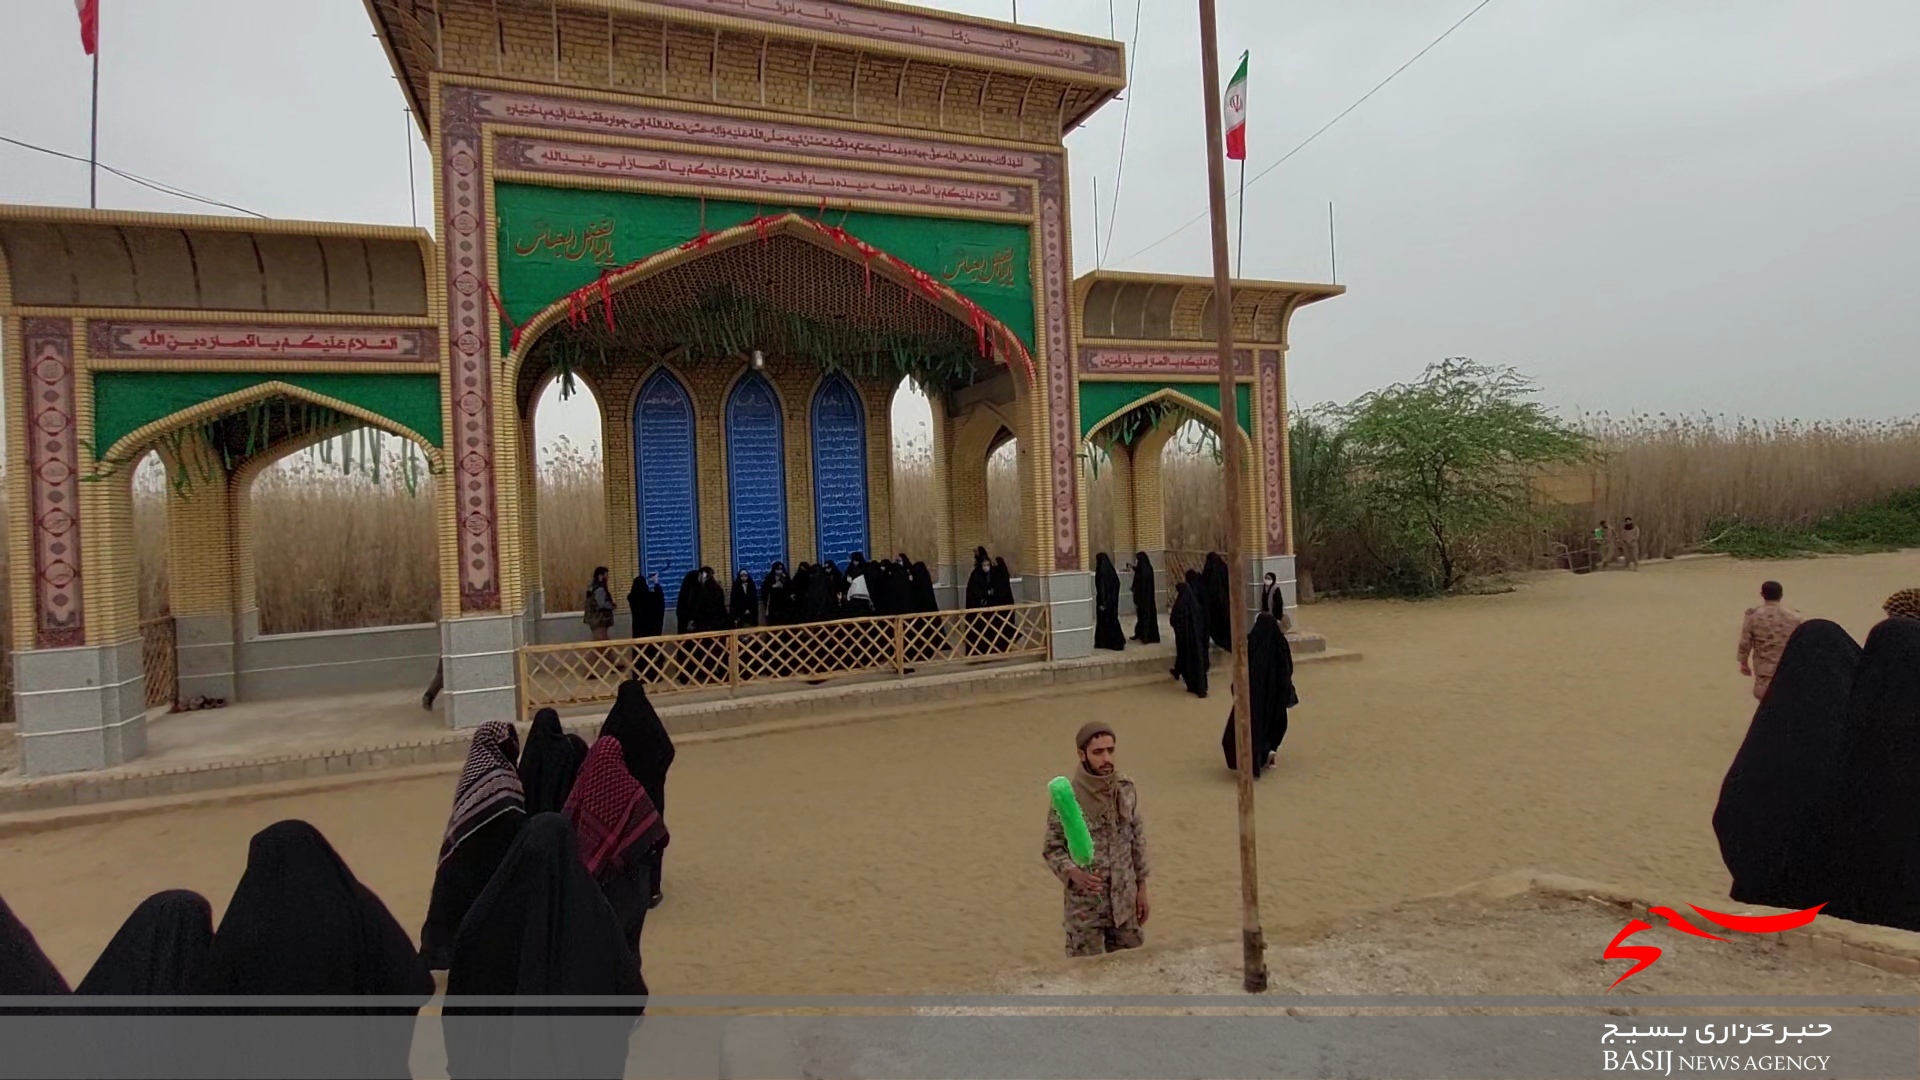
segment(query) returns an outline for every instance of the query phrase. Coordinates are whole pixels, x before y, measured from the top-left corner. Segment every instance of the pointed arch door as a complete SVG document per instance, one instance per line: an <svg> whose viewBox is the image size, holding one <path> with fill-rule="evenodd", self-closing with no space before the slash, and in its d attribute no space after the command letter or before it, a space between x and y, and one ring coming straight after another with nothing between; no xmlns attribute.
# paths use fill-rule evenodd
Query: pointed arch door
<svg viewBox="0 0 1920 1080"><path fill-rule="evenodd" d="M821 559L844 560L851 551L869 551L869 520L865 413L858 393L845 377L837 374L821 382L812 402L812 451L816 521L817 556Z"/></svg>
<svg viewBox="0 0 1920 1080"><path fill-rule="evenodd" d="M775 561L785 562L787 551L786 496L782 408L779 399L765 377L751 370L736 383L728 398L726 412L733 571L745 569L758 580Z"/></svg>
<svg viewBox="0 0 1920 1080"><path fill-rule="evenodd" d="M633 439L639 550L642 575L658 573L668 607L675 605L683 576L699 566L699 526L694 414L690 396L673 374L661 369L648 378L639 391L633 413Z"/></svg>

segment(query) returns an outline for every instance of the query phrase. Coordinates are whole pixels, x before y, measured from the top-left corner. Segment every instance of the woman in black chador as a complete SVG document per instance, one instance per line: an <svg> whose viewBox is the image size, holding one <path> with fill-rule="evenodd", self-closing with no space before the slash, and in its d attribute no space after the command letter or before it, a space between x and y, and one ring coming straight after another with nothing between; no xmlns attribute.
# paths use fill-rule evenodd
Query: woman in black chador
<svg viewBox="0 0 1920 1080"><path fill-rule="evenodd" d="M1271 612L1261 612L1248 638L1249 713L1252 741L1252 773L1256 779L1269 767L1288 730L1288 709L1298 704L1293 682L1293 665L1289 644ZM1237 741L1233 713L1230 709L1221 742L1228 770L1238 769Z"/></svg>
<svg viewBox="0 0 1920 1080"><path fill-rule="evenodd" d="M1920 773L1920 621L1894 617L1879 624L1868 637L1853 686L1842 739L1835 811L1827 850L1832 863L1819 883L1830 902L1824 912L1847 920L1920 931L1920 784L1914 780Z"/></svg>
<svg viewBox="0 0 1920 1080"><path fill-rule="evenodd" d="M1862 651L1844 629L1829 620L1810 620L1795 630L1784 649L1772 683L1723 782L1712 821L1725 864L1732 876L1731 898L1745 902L1799 910L1833 900L1824 880L1825 823L1831 819L1841 739Z"/></svg>
<svg viewBox="0 0 1920 1080"><path fill-rule="evenodd" d="M1108 552L1099 552L1096 562L1095 587L1096 621L1094 643L1096 648L1119 651L1124 650L1126 638L1120 620L1118 608L1120 592L1119 578Z"/></svg>
<svg viewBox="0 0 1920 1080"><path fill-rule="evenodd" d="M571 791L587 750L580 738L565 733L554 708L542 708L536 713L520 755L518 767L527 816L545 812L559 812Z"/></svg>
<svg viewBox="0 0 1920 1080"><path fill-rule="evenodd" d="M992 565L984 547L976 548L974 569L969 576L965 594L965 605L969 610L993 606ZM968 615L967 620L966 642L968 655L978 655L986 651L988 640L985 629L991 617Z"/></svg>
<svg viewBox="0 0 1920 1080"><path fill-rule="evenodd" d="M737 628L759 626L759 592L751 576L744 568L737 572L733 586L729 606L732 625Z"/></svg>
<svg viewBox="0 0 1920 1080"><path fill-rule="evenodd" d="M690 634L706 628L699 626L699 611L701 600L700 573L697 569L688 572L682 580L675 604L677 634Z"/></svg>
<svg viewBox="0 0 1920 1080"><path fill-rule="evenodd" d="M1213 644L1228 652L1233 651L1230 618L1231 587L1228 567L1224 558L1217 553L1209 552L1201 578L1208 634Z"/></svg>
<svg viewBox="0 0 1920 1080"><path fill-rule="evenodd" d="M1137 552L1133 567L1131 590L1136 610L1136 618L1131 640L1144 644L1157 644L1160 640L1158 620L1155 577L1152 565L1145 552Z"/></svg>
<svg viewBox="0 0 1920 1080"><path fill-rule="evenodd" d="M615 913L585 865L572 828L559 814L541 814L529 820L460 928L446 985L449 998L529 996L634 998L648 994L639 959L627 942ZM635 1019L644 1010L636 1003L595 1007L447 1006L443 1026L448 1072L451 1077L621 1076ZM398 1075L407 1075L403 1058Z"/></svg>
<svg viewBox="0 0 1920 1080"><path fill-rule="evenodd" d="M324 1028L305 1032L276 1031L272 1041L234 1047L247 1075L280 1075L291 1062L311 1076L406 1076L416 1014L435 992L434 979L411 939L381 900L357 879L323 836L306 821L282 821L257 833L250 843L246 868L215 931L197 992L216 996L373 996L408 999L411 1005L346 1007L334 1012L382 1018L347 1040ZM240 1014L309 1014L312 1008L268 1007Z"/></svg>
<svg viewBox="0 0 1920 1080"><path fill-rule="evenodd" d="M599 733L600 737L611 736L619 740L628 770L643 787L662 816L666 810L664 784L676 752L673 743L641 683L630 681L620 685L615 703ZM652 856L652 906L657 906L662 900L661 849L656 849Z"/></svg>
<svg viewBox="0 0 1920 1080"><path fill-rule="evenodd" d="M792 582L783 563L775 561L761 584L761 592L766 604L766 625L785 625L794 621L792 610Z"/></svg>
<svg viewBox="0 0 1920 1080"><path fill-rule="evenodd" d="M632 633L635 638L659 637L663 632L665 608L664 594L657 573L634 579L627 598L633 623Z"/></svg>
<svg viewBox="0 0 1920 1080"><path fill-rule="evenodd" d="M420 933L422 955L433 970L446 970L451 960L454 936L472 903L489 881L527 817L523 782L518 770L519 744L515 727L504 721L489 721L475 728L463 771L456 785L452 809L441 846L427 916Z"/></svg>
<svg viewBox="0 0 1920 1080"><path fill-rule="evenodd" d="M1170 610L1170 620L1176 643L1176 662L1171 674L1184 682L1188 691L1203 699L1207 696L1209 660L1205 609L1198 597L1196 573L1188 570L1185 581L1178 585L1175 599Z"/></svg>

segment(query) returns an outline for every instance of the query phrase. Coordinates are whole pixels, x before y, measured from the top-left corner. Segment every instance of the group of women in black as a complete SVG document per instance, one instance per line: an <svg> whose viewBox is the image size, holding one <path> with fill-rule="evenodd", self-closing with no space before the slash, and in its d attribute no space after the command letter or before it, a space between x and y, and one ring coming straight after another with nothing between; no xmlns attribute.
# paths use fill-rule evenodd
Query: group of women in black
<svg viewBox="0 0 1920 1080"><path fill-rule="evenodd" d="M1288 730L1287 710L1298 704L1290 645L1284 633L1285 601L1274 575L1268 574L1263 584L1261 609L1248 636L1248 662L1252 732L1252 772L1256 779L1271 765ZM1178 585L1169 616L1176 646L1174 666L1169 674L1183 682L1187 691L1202 699L1208 696L1212 647L1232 652L1231 589L1227 563L1218 553L1209 553L1201 571L1188 570ZM1227 768L1237 769L1237 745L1231 711L1221 740Z"/></svg>
<svg viewBox="0 0 1920 1080"><path fill-rule="evenodd" d="M647 910L661 902L661 853L669 840L664 818L664 782L675 748L639 682L627 682L592 746L562 731L556 713L542 709L522 749L512 724L491 721L475 730L440 851L428 913L417 948L384 903L356 877L318 829L303 821L282 821L253 836L244 873L216 928L208 900L187 890L158 893L136 908L74 992L85 995L380 996L399 1003L326 1011L391 1017L393 1022L345 1029L308 1028L309 1041L290 1043L279 1028L269 1045L203 1047L229 1073L237 1056L259 1055L259 1073L284 1072L292 1061L312 1075L407 1075L414 1016L436 991L432 971L447 970L444 1031L451 1076L621 1075L638 1003L582 1008L460 1006L461 996L645 996L639 944ZM69 986L4 903L0 901L0 997L67 995ZM136 1073L155 1048L98 1046L100 1073ZM315 1009L222 1009L218 1015L313 1014ZM525 1019L558 1012L569 1018L564 1027ZM207 1012L175 1003L157 1011Z"/></svg>
<svg viewBox="0 0 1920 1080"><path fill-rule="evenodd" d="M1825 904L1821 913L1859 922L1920 931L1920 723L1920 619L1891 616L1873 629L1863 648L1833 621L1811 619L1795 629L1722 786L1713 821L1724 861L1733 878L1731 897L1742 902L1799 910Z"/></svg>
<svg viewBox="0 0 1920 1080"><path fill-rule="evenodd" d="M833 560L799 564L790 574L784 562L775 561L758 583L746 569L738 569L728 594L708 566L689 572L683 579L675 607L677 633L689 634L767 625L790 625L878 615L911 614L938 610L933 578L925 562L911 561L904 552L889 560L867 560L861 552L852 552L844 571ZM664 633L665 599L657 574L635 579L627 598L636 638L660 637Z"/></svg>

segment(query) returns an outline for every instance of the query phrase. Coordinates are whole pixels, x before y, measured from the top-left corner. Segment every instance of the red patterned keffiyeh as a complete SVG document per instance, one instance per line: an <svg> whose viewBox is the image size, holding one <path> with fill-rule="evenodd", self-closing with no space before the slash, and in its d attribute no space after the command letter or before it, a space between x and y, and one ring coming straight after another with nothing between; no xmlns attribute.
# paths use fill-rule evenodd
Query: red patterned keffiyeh
<svg viewBox="0 0 1920 1080"><path fill-rule="evenodd" d="M620 740L612 736L602 736L592 745L562 812L576 832L580 854L590 874L600 878L603 870L617 870L625 866L628 859L667 844L668 834L663 818L649 794L627 769Z"/></svg>
<svg viewBox="0 0 1920 1080"><path fill-rule="evenodd" d="M475 729L462 773L456 787L453 807L438 859L443 862L459 844L500 814L514 810L525 811L524 793L516 765L519 747L517 731L505 721L490 721Z"/></svg>

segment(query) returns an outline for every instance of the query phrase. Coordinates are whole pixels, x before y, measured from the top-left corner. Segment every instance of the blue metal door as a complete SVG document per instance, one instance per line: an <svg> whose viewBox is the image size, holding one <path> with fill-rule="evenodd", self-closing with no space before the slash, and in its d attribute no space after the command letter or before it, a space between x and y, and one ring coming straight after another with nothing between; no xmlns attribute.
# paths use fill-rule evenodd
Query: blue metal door
<svg viewBox="0 0 1920 1080"><path fill-rule="evenodd" d="M642 575L658 573L669 609L676 603L682 577L699 566L698 495L695 448L695 423L691 400L679 381L663 369L654 373L643 385L635 403L633 440L637 494L639 546Z"/></svg>
<svg viewBox="0 0 1920 1080"><path fill-rule="evenodd" d="M866 437L864 411L858 395L846 378L836 375L825 380L816 392L812 412L812 439L817 551L818 558L843 562L852 551L867 552L869 531Z"/></svg>
<svg viewBox="0 0 1920 1080"><path fill-rule="evenodd" d="M756 372L749 372L739 380L729 397L727 407L728 482L730 495L733 571L745 569L757 579L766 574L773 561L786 562L787 541L783 419L779 401L768 381Z"/></svg>

